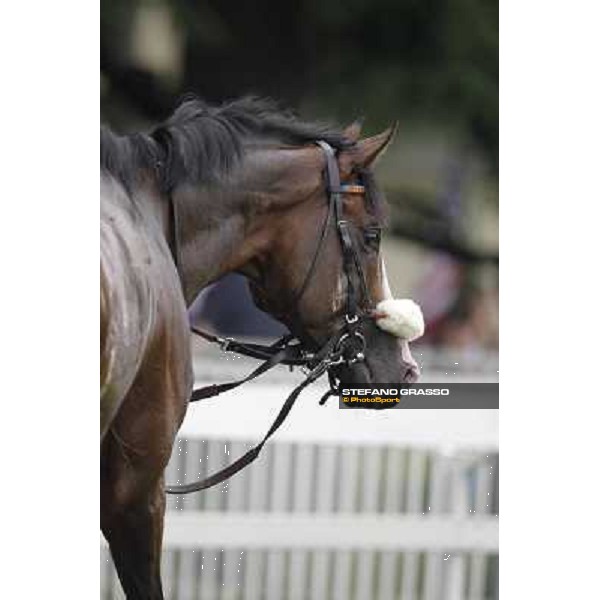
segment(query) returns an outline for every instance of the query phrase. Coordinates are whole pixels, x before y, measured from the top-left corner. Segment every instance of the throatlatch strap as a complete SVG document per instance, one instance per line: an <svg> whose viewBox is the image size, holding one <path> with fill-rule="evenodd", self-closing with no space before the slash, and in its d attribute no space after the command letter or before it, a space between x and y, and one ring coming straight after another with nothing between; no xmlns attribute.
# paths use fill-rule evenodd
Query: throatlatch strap
<svg viewBox="0 0 600 600"><path fill-rule="evenodd" d="M315 269L330 228L331 218L332 215L331 202L328 201L326 218L322 227L320 237L302 285L296 293L292 304L297 305L304 294L310 283L312 275Z"/></svg>

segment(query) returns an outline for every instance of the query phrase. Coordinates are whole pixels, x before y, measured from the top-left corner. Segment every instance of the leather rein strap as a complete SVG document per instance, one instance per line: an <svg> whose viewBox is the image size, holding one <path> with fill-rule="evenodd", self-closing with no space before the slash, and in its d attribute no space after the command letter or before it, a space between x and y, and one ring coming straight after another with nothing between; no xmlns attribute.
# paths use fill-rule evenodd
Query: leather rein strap
<svg viewBox="0 0 600 600"><path fill-rule="evenodd" d="M165 490L167 494L186 494L210 488L226 480L254 461L267 441L282 425L300 394L306 387L328 372L331 367L344 362L350 364L364 359L365 341L360 331L360 322L366 315L359 315L358 305L359 297L351 274L354 270L367 303L371 303L363 271L353 244L348 224L343 218L343 193L364 194L366 189L361 185L341 185L338 165L334 149L324 141L317 141L325 154L328 192L329 197L327 214L317 246L304 281L294 298L297 304L309 285L327 236L333 215L341 244L346 285L345 323L316 353L307 351L299 341L294 342L294 335L286 335L269 346L242 342L213 335L192 326L192 332L210 342L220 344L222 351L230 351L264 361L261 365L244 378L227 383L210 385L193 390L190 402L213 397L237 387L256 378L278 365L302 366L307 371L306 378L290 393L268 431L260 442L228 466L202 480L188 484L167 486ZM322 398L320 404L338 391L333 376L329 373L330 388ZM177 225L173 202L170 198L174 218L175 232L174 238L175 262L178 267Z"/></svg>

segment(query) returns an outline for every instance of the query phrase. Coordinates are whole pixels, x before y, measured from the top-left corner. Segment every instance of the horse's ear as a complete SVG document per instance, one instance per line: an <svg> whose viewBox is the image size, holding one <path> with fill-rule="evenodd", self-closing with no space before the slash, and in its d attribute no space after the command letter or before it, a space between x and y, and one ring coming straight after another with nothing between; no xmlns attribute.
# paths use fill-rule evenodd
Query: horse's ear
<svg viewBox="0 0 600 600"><path fill-rule="evenodd" d="M350 142L354 143L358 142L360 135L362 127L362 121L363 120L359 119L354 121L354 122L344 129L343 133L344 137L350 141Z"/></svg>
<svg viewBox="0 0 600 600"><path fill-rule="evenodd" d="M359 141L355 150L357 163L364 167L372 166L376 161L385 151L395 136L398 126L397 122L381 133L376 135Z"/></svg>

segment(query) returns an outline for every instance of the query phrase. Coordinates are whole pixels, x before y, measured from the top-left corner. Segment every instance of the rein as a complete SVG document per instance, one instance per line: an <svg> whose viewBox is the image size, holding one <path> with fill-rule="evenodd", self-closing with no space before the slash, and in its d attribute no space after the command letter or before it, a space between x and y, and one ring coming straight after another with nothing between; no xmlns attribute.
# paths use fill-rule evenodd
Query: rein
<svg viewBox="0 0 600 600"><path fill-rule="evenodd" d="M310 284L333 218L341 245L343 261L343 269L346 279L346 302L343 326L316 352L310 352L290 333L269 345L242 342L214 335L192 326L191 331L209 342L218 344L223 351L229 351L265 361L245 378L222 384L213 384L193 390L190 402L213 397L238 387L262 375L277 365L301 366L306 372L306 378L290 393L268 431L259 443L228 466L202 480L188 484L167 486L165 490L167 494L186 494L210 488L224 481L254 461L267 441L282 425L301 392L327 372L330 386L319 402L322 406L330 396L338 392L335 378L329 370L333 366L345 363L350 365L365 359L366 343L360 329L361 320L367 318L365 314L359 314L359 299L354 280L351 276L352 270L356 273L360 289L369 306L372 304L360 260L352 241L348 223L343 217L343 194L365 194L365 187L361 185L342 185L334 149L324 141L316 141L326 156L328 204L327 213L315 251L303 283L295 295L295 304L299 302ZM177 216L173 200L169 197L173 227L172 248L176 266L179 267L179 253L177 233Z"/></svg>

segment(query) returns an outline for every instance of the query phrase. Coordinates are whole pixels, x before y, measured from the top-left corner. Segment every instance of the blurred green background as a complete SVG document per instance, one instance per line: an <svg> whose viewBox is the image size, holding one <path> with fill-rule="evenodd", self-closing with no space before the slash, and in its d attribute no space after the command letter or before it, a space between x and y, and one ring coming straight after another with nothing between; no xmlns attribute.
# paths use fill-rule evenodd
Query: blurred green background
<svg viewBox="0 0 600 600"><path fill-rule="evenodd" d="M397 120L400 126L396 140L378 167L378 177L391 205L390 226L385 250L392 284L399 296L412 296L422 303L428 325L427 342L463 348L497 348L498 210L498 4L496 0L292 0L216 1L104 0L101 5L101 119L119 131L142 129L167 117L183 93L193 92L214 103L249 93L272 97L305 117L324 119L344 125L359 117L364 118L364 134L375 133Z"/></svg>

